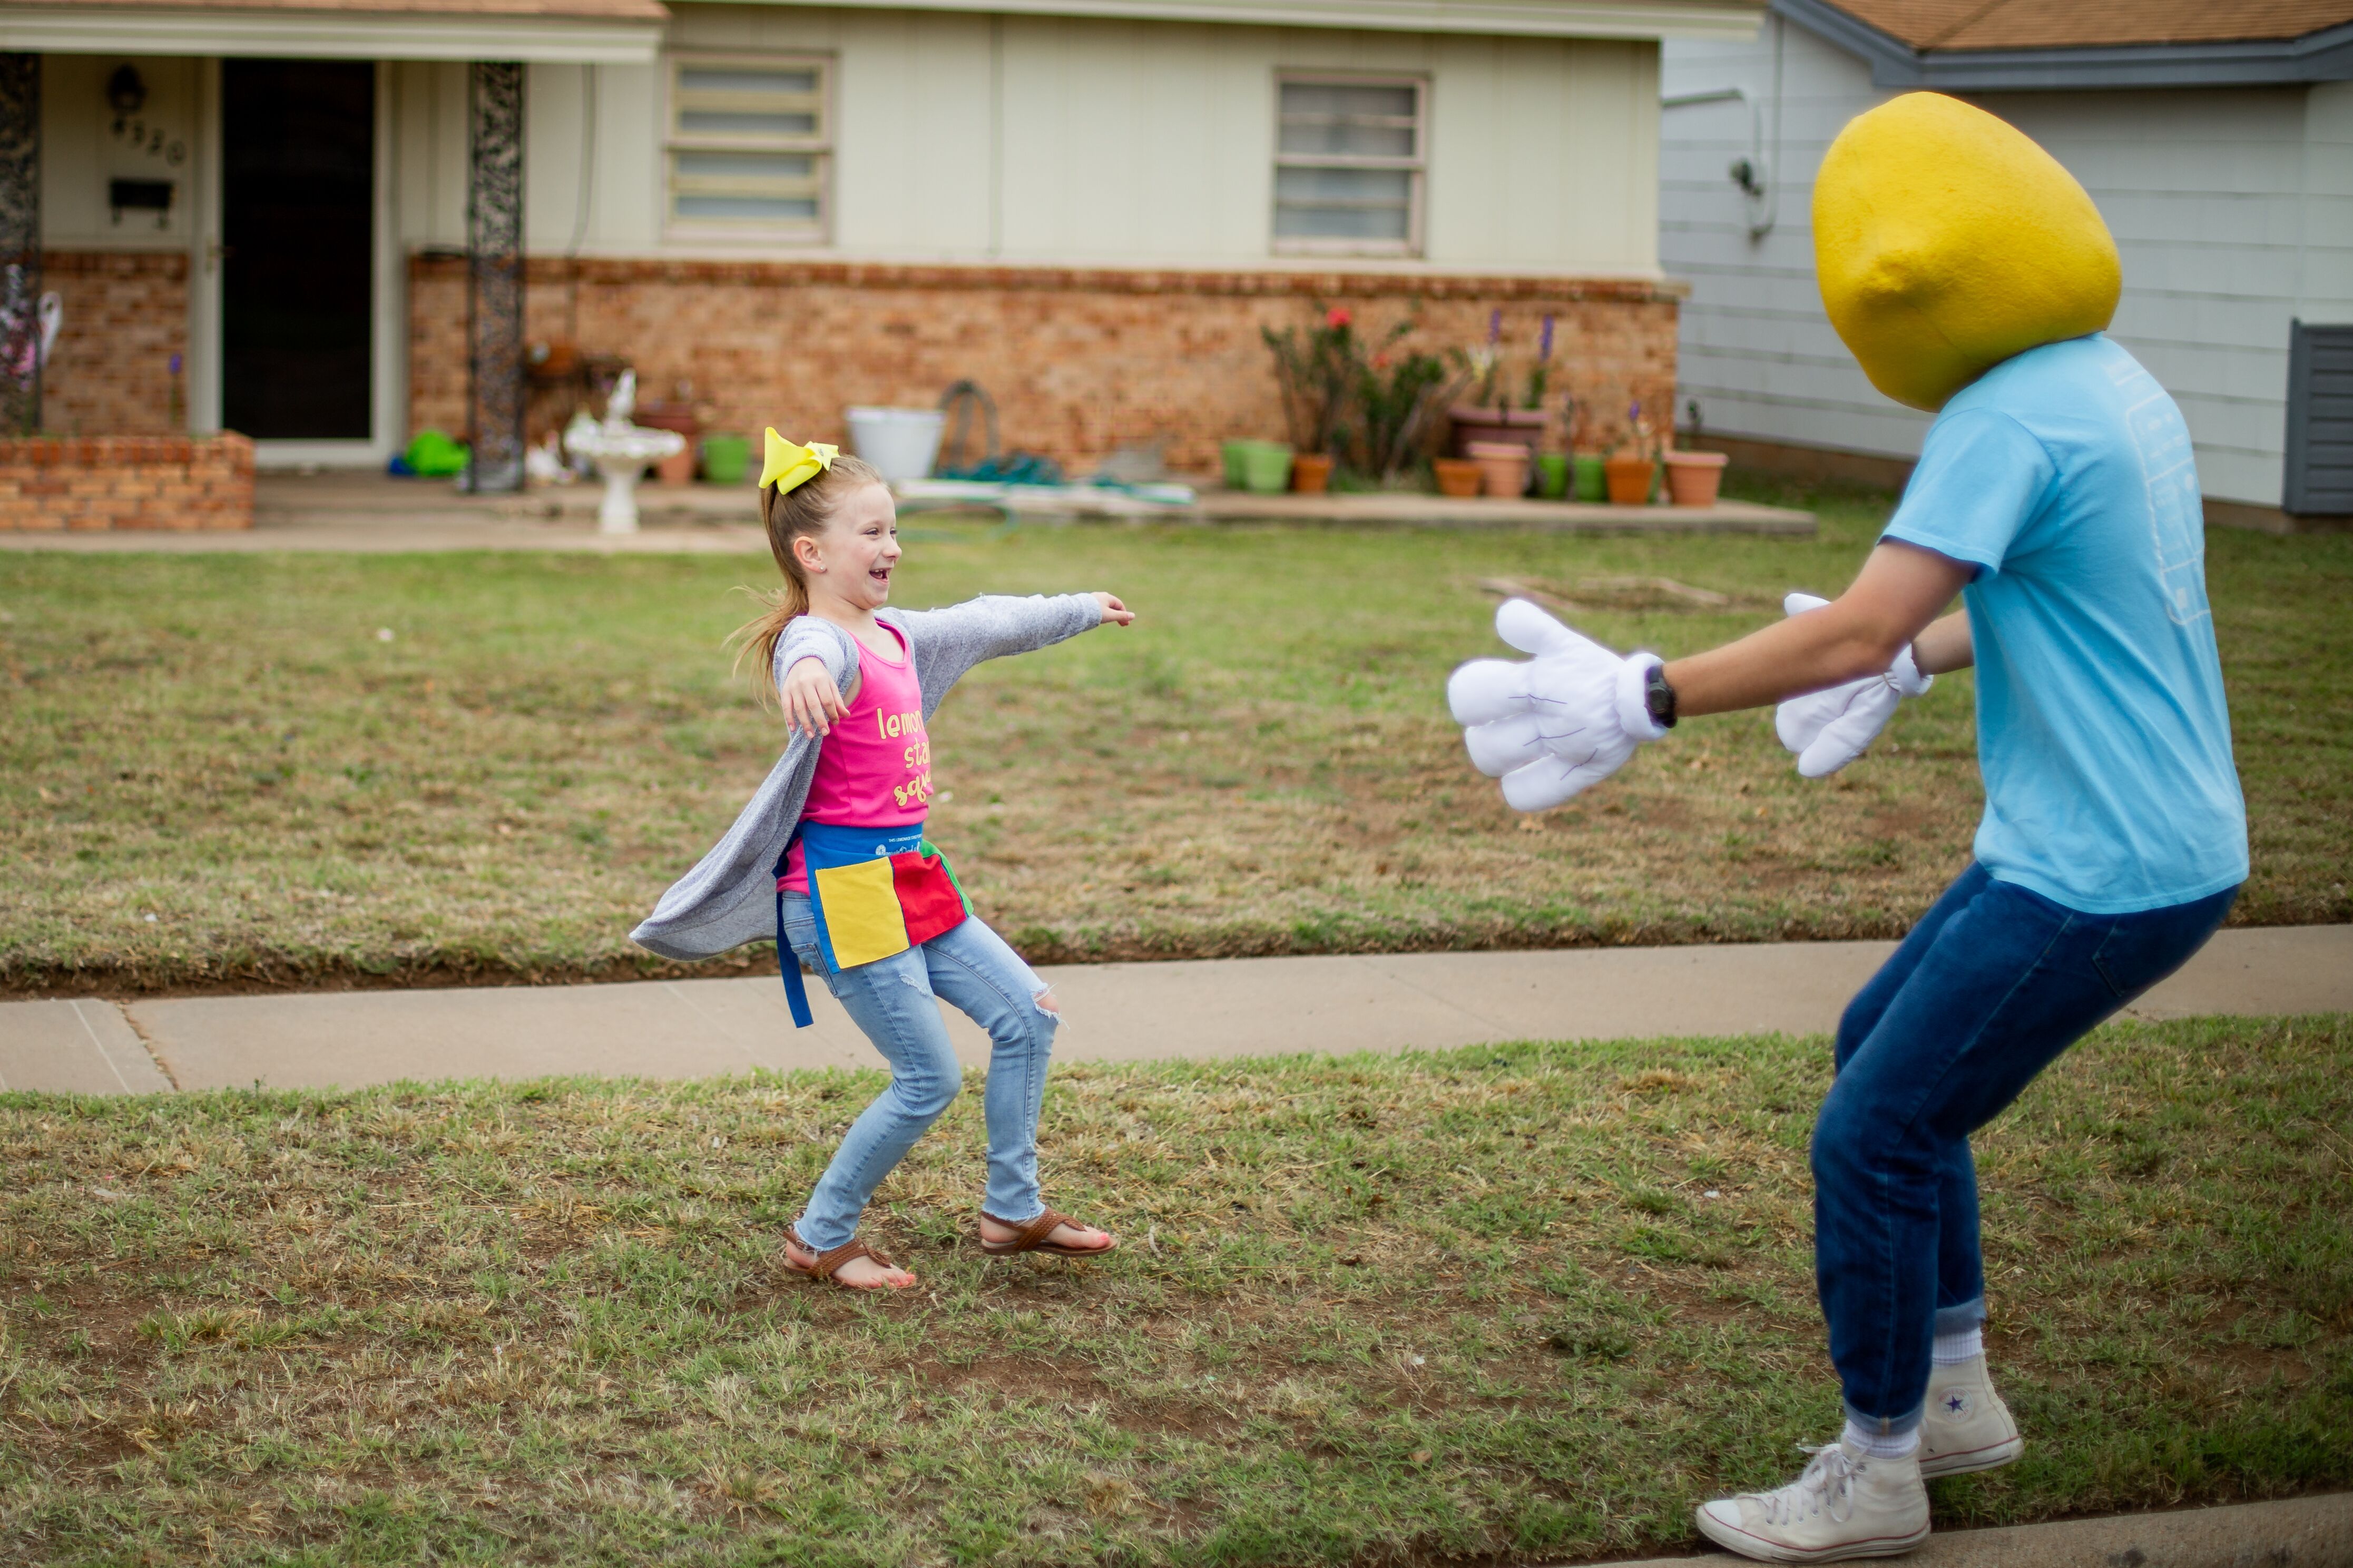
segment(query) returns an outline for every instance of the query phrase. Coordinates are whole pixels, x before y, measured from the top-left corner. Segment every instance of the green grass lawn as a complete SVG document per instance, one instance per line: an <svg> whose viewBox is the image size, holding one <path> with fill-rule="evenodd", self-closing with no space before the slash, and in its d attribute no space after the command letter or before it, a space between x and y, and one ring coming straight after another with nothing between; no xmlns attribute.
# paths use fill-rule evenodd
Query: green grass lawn
<svg viewBox="0 0 2353 1568"><path fill-rule="evenodd" d="M1591 606L1576 618L1615 646L1690 651L1766 623L1791 586L1833 593L1851 577L1887 506L1883 495L1800 496L1823 513L1819 540L1178 528L915 531L896 598L920 607L984 592L1110 588L1140 610L1139 625L975 672L934 730L943 788L934 824L981 910L1034 960L1894 934L1963 866L1978 807L1968 678L1948 678L1905 713L1872 757L1828 784L1799 781L1761 712L1694 721L1567 808L1522 820L1469 767L1441 704L1443 677L1462 658L1498 652L1483 579L1525 581ZM765 557L10 555L0 557L0 986L127 990L227 984L571 976L656 970L625 933L737 812L780 748L781 726L730 679L726 637L752 609L732 588L774 581ZM2234 918L2253 924L2351 919L2353 708L2353 537L2282 539L2216 531L2209 567L2254 833L2254 874ZM1713 605L1627 582L1660 576L1726 596Z"/></svg>
<svg viewBox="0 0 2353 1568"><path fill-rule="evenodd" d="M1126 1237L1102 1263L984 1259L969 1237L982 1169L976 1084L879 1194L870 1234L921 1276L919 1291L884 1301L810 1285L781 1271L780 1231L880 1074L823 1073L672 1085L604 1080L97 1100L0 1095L0 1559L48 1564L441 1563L1356 1564L1523 1563L1687 1544L1687 1509L1719 1487L1778 1484L1840 1417L1811 1296L1806 1133L1829 1075L1826 1041L1775 1038L1482 1047L1441 1055L1060 1068L1042 1123L1049 1197ZM1979 1141L1995 1365L2029 1441L2015 1468L1933 1487L1939 1527L2277 1495L2353 1484L2353 1243L2342 1205L2353 1163L2353 1017L2110 1026L2076 1049Z"/></svg>

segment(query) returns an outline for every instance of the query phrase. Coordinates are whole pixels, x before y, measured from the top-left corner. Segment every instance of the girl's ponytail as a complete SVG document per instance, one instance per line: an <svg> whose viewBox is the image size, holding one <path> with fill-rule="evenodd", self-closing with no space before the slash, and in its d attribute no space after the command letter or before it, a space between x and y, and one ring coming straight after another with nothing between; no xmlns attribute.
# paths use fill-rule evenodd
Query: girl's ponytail
<svg viewBox="0 0 2353 1568"><path fill-rule="evenodd" d="M828 468L790 489L781 491L773 484L759 490L763 521L772 552L785 581L774 594L763 596L767 608L737 631L736 637L745 639L735 664L739 671L751 663L763 702L777 700L777 672L773 668L776 649L791 621L809 611L807 583L792 547L797 538L820 534L843 500L864 486L884 482L877 470L853 456L836 456Z"/></svg>

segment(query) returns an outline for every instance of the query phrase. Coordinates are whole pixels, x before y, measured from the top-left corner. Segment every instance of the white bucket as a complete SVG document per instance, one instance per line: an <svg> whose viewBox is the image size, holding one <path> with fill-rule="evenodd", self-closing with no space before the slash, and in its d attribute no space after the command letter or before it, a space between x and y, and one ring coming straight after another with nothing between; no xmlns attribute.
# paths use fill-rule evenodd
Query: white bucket
<svg viewBox="0 0 2353 1568"><path fill-rule="evenodd" d="M854 454L874 467L887 483L898 484L928 477L935 461L943 435L944 416L938 410L854 405L846 410L850 447Z"/></svg>

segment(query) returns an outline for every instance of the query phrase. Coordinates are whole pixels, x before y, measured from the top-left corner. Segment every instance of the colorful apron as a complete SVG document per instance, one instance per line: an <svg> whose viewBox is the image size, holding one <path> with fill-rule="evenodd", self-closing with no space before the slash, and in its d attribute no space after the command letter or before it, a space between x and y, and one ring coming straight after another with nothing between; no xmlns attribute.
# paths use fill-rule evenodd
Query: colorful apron
<svg viewBox="0 0 2353 1568"><path fill-rule="evenodd" d="M828 973L838 973L891 957L952 930L969 915L969 907L944 857L923 840L922 824L902 827L862 827L803 821L793 837L802 845L819 952ZM798 961L786 935L784 879L790 841L776 864L778 954L783 983L797 1028L813 1025Z"/></svg>

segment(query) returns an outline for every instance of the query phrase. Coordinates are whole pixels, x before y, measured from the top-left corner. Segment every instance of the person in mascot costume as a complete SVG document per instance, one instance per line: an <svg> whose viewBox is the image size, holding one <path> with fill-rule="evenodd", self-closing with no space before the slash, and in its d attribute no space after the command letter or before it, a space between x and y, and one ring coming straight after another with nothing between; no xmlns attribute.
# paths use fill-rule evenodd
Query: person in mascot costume
<svg viewBox="0 0 2353 1568"><path fill-rule="evenodd" d="M1777 731L1809 778L1844 767L1936 673L1974 666L1985 809L1970 864L1845 1011L1812 1143L1818 1287L1847 1423L1787 1487L1705 1502L1696 1525L1716 1543L1759 1560L1812 1562L1903 1553L1929 1533L1926 1478L1989 1468L2016 1459L2024 1443L1990 1379L1980 1339L1985 1300L1971 1139L2073 1042L2190 956L2221 922L2248 871L2244 815L2203 574L2202 517L2188 430L2173 401L2126 352L2104 336L2121 290L2116 247L2087 194L2052 158L2002 121L1948 97L1915 92L1850 122L1825 155L1812 205L1819 278L1829 318L1880 391L1936 416L1899 507L1851 587L1833 602L1791 595L1788 618L1726 647L1677 660L1610 652L1521 600L1501 606L1496 629L1533 661L1475 660L1451 677L1448 696L1474 762L1521 811L1550 807L1606 776L1685 717L1778 703Z"/></svg>

